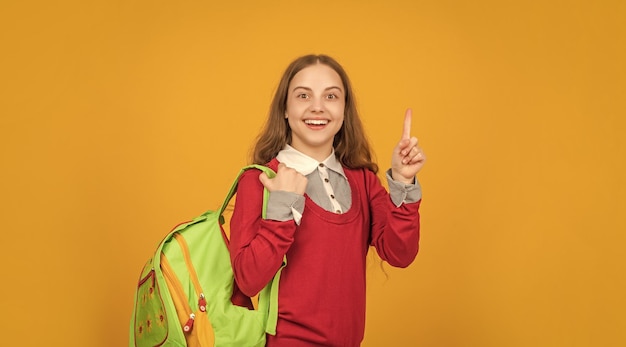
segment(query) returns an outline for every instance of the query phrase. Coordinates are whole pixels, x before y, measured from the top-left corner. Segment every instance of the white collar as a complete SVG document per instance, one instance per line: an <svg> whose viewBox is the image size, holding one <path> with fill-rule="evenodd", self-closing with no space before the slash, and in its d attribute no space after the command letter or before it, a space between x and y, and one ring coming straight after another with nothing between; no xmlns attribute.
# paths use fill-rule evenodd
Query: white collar
<svg viewBox="0 0 626 347"><path fill-rule="evenodd" d="M324 166L340 174L347 179L340 163L336 158L334 148L329 156L323 161L321 163L297 150L290 145L286 145L284 149L279 152L276 158L280 162L306 176L316 170L320 164L324 164Z"/></svg>

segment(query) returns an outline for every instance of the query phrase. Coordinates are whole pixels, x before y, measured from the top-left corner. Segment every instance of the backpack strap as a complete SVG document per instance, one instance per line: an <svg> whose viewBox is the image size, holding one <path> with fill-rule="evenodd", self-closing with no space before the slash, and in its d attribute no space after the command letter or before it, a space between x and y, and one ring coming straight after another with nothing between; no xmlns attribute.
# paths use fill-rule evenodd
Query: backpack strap
<svg viewBox="0 0 626 347"><path fill-rule="evenodd" d="M250 169L257 169L263 171L269 178L273 178L277 175L271 168L261 165L254 164L243 167L238 174L218 212L221 217L230 201L236 192L237 190L238 182L242 174L246 171ZM269 197L269 191L264 188L263 199L262 217L265 218L266 216L267 205L267 201Z"/></svg>
<svg viewBox="0 0 626 347"><path fill-rule="evenodd" d="M265 329L267 334L275 335L278 315L278 288L280 280L280 276L282 269L287 265L287 260L285 255L281 266L270 282L263 288L259 294L259 304L258 311L261 312L267 323ZM249 169L256 169L260 170L270 178L274 178L276 174L270 167L254 164L243 167L238 174L218 212L221 220L224 211L237 190L238 182L242 174ZM267 204L269 197L269 191L264 188L263 197L262 218L266 217Z"/></svg>
<svg viewBox="0 0 626 347"><path fill-rule="evenodd" d="M287 262L286 256L284 256L282 264L273 278L262 290L259 295L259 311L267 312L266 328L265 329L266 333L272 335L276 335L276 330L278 314L278 288L280 280L280 276L283 269L286 266Z"/></svg>

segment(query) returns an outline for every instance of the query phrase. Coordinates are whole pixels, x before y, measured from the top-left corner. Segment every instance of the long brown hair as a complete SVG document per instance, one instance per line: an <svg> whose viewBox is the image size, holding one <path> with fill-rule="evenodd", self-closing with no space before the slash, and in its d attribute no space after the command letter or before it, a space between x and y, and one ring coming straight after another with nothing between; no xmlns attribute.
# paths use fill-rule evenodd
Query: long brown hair
<svg viewBox="0 0 626 347"><path fill-rule="evenodd" d="M277 156L278 152L291 142L291 130L285 117L288 88L291 81L298 72L307 67L316 64L323 64L328 66L338 73L342 81L345 92L345 112L343 124L334 138L333 145L336 156L342 165L350 169L365 168L377 173L378 167L373 158L369 143L366 137L357 109L355 98L348 75L340 64L331 57L324 55L305 55L295 60L288 66L281 79L272 101L265 126L259 135L253 148L252 161L256 164L265 164Z"/></svg>

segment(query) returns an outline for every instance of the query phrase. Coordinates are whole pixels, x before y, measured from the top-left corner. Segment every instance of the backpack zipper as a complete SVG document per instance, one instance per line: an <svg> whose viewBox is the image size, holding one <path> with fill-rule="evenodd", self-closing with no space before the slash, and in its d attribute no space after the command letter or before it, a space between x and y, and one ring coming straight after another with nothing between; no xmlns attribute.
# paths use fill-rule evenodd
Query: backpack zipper
<svg viewBox="0 0 626 347"><path fill-rule="evenodd" d="M164 276L168 278L177 296L185 299L184 309L186 314L189 318L182 327L184 332L189 332L193 329L193 325L195 320L195 315L188 303L187 296L180 282L173 271L166 257L162 253L161 258L161 266ZM198 307L201 312L206 312L207 308L207 302L191 259L189 249L186 241L180 233L175 233L174 237L181 249L190 278L194 286L194 289L198 298Z"/></svg>
<svg viewBox="0 0 626 347"><path fill-rule="evenodd" d="M182 235L177 232L174 236L180 247L185 260L185 263L190 276L191 281L193 282L195 291L198 298L198 306L201 312L206 312L206 308L207 304L206 299L204 294L199 280L191 259L189 249L186 241Z"/></svg>
<svg viewBox="0 0 626 347"><path fill-rule="evenodd" d="M182 298L184 302L183 306L184 312L189 318L182 327L184 332L188 332L192 330L195 316L190 307L188 303L187 297L181 283L171 269L169 262L163 253L161 255L161 267L164 277L168 279L172 289L177 297Z"/></svg>

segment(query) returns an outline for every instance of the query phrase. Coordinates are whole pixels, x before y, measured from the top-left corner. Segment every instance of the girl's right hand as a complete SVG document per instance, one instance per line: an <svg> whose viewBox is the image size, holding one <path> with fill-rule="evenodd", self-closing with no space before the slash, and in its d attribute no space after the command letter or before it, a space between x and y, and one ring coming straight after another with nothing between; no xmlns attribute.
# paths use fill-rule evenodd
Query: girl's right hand
<svg viewBox="0 0 626 347"><path fill-rule="evenodd" d="M283 191L296 193L300 195L304 195L308 181L306 177L295 170L286 166L284 163L279 163L276 175L272 180L265 174L259 175L259 179L266 189L270 191Z"/></svg>

